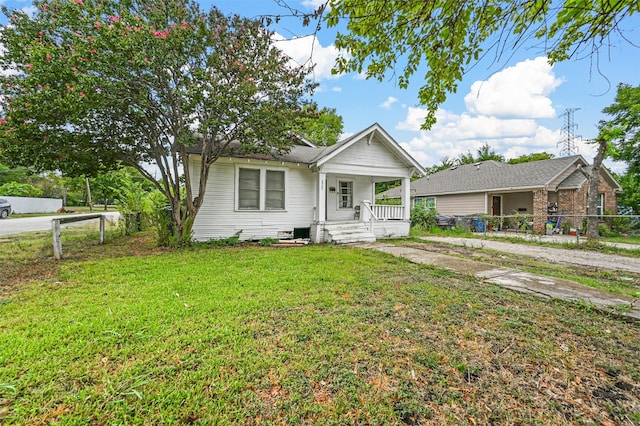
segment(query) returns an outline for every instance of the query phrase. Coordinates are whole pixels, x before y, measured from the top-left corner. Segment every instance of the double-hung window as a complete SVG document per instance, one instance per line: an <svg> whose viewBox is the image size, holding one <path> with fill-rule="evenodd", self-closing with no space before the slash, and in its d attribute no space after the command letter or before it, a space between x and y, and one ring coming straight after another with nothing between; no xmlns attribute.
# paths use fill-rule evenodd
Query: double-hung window
<svg viewBox="0 0 640 426"><path fill-rule="evenodd" d="M283 210L285 207L285 188L284 171L266 170L266 181L265 204L265 210Z"/></svg>
<svg viewBox="0 0 640 426"><path fill-rule="evenodd" d="M272 170L253 168L238 168L237 205L238 210L285 210L285 171L281 170Z"/></svg>
<svg viewBox="0 0 640 426"><path fill-rule="evenodd" d="M349 209L353 208L353 181L339 181L339 195L338 193L339 198L338 202L339 208L347 208Z"/></svg>
<svg viewBox="0 0 640 426"><path fill-rule="evenodd" d="M597 205L597 213L598 217L602 217L604 213L604 201L605 195L604 193L600 193L598 194Z"/></svg>
<svg viewBox="0 0 640 426"><path fill-rule="evenodd" d="M436 208L436 198L434 197L416 197L418 198L414 198L414 206L422 206L426 208L427 210Z"/></svg>
<svg viewBox="0 0 640 426"><path fill-rule="evenodd" d="M243 210L260 210L260 169L252 169L242 168L239 169L238 192L238 209Z"/></svg>

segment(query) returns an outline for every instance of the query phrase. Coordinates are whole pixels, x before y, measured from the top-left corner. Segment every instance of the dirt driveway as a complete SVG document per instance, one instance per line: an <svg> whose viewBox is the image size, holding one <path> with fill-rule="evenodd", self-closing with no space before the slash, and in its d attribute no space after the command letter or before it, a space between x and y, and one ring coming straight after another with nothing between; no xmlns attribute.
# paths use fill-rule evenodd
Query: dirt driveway
<svg viewBox="0 0 640 426"><path fill-rule="evenodd" d="M608 281L612 275L629 282L623 285L640 286L640 259L577 250L561 249L498 241L467 238L443 237L423 237L424 243L413 243L393 244L380 242L372 243L359 243L354 246L366 249L371 249L402 257L414 263L431 265L460 273L474 275L483 282L542 297L578 302L640 322L640 299L631 295L615 293L584 285L570 280L547 275L545 264L560 263L569 272L594 279ZM531 259L541 259L534 271L528 272L519 268L521 264L531 269Z"/></svg>
<svg viewBox="0 0 640 426"><path fill-rule="evenodd" d="M566 264L610 270L625 271L635 273L640 273L640 258L629 257L618 255L607 254L590 251L565 249L514 243L484 239L448 237L430 237L422 237L423 240L456 245L471 248L482 248L514 254L519 254L544 260L549 262Z"/></svg>

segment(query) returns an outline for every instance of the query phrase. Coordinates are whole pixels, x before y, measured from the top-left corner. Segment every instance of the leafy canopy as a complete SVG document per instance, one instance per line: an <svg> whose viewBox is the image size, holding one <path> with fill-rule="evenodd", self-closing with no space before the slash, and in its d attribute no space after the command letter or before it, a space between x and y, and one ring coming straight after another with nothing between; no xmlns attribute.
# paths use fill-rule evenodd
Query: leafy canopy
<svg viewBox="0 0 640 426"><path fill-rule="evenodd" d="M611 116L611 120L605 120L600 123L600 128L611 128L616 127L621 130L621 135L613 141L611 152L613 158L622 161L626 161L629 165L629 172L640 173L640 86L635 87L627 84L620 84L617 89L616 97L613 104L603 109L603 112Z"/></svg>
<svg viewBox="0 0 640 426"><path fill-rule="evenodd" d="M316 145L321 146L327 146L334 145L338 140L343 130L343 120L341 116L337 114L335 109L324 107L319 110L317 104L312 103L304 109L305 115L300 118L296 127L296 132L303 136Z"/></svg>
<svg viewBox="0 0 640 426"><path fill-rule="evenodd" d="M513 158L507 161L510 164L517 164L529 162L536 161L546 160L554 158L554 154L548 153L546 151L542 151L544 152L536 153L524 154L518 157Z"/></svg>
<svg viewBox="0 0 640 426"><path fill-rule="evenodd" d="M237 16L226 17L215 8L204 14L195 2L188 0L123 0L113 1L85 0L35 1L37 11L33 17L2 7L12 24L0 30L0 43L7 49L0 58L0 66L9 73L0 79L0 101L4 115L0 123L0 152L14 164L28 164L39 170L58 169L69 175L96 175L99 171L113 169L123 164L136 168L162 192L171 206L176 230L187 234L204 197L210 165L232 148L245 153L288 149L291 143L291 133L302 108L303 100L313 86L307 82L308 69L289 66L289 58L272 46L271 35L259 22ZM191 182L187 149L201 155L196 174L200 179ZM148 169L148 163L159 173L158 179ZM184 175L184 190L181 197L181 175Z"/></svg>
<svg viewBox="0 0 640 426"><path fill-rule="evenodd" d="M325 16L328 26L337 26L341 19L347 19L347 30L337 34L336 47L348 52L338 59L334 72L363 72L368 78L385 79L391 71L401 88L407 88L411 76L424 64L427 68L422 86L418 92L419 99L429 110L423 127L428 128L435 123L435 111L444 102L448 93L456 91L458 83L469 68L483 56L493 50L497 61L505 51L518 48L534 40L547 55L551 64L584 54L591 56L602 46L607 44L608 37L619 30L619 23L640 10L638 2L634 0L570 0L559 2L544 0L471 1L463 0L329 0L331 9Z"/></svg>

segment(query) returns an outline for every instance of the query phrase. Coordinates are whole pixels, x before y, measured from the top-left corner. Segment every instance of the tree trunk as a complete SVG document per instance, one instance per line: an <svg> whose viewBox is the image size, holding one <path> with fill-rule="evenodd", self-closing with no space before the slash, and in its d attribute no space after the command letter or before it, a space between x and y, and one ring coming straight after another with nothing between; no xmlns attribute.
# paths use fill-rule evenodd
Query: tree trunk
<svg viewBox="0 0 640 426"><path fill-rule="evenodd" d="M597 213L599 189L600 170L607 147L607 142L605 138L601 138L597 140L598 146L597 152L593 162L592 168L588 180L589 184L588 201L588 218L587 235L588 239L593 240L599 239L599 228L598 224L599 220Z"/></svg>

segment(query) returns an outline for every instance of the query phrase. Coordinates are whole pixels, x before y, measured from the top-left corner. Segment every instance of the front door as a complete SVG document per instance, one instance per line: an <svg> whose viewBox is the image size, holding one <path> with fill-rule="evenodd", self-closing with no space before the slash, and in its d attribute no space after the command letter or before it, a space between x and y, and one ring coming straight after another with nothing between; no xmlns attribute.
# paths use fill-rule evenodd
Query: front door
<svg viewBox="0 0 640 426"><path fill-rule="evenodd" d="M494 195L493 197L492 195L492 212L491 212L493 216L501 216L502 214L502 210L501 206L502 196L498 196Z"/></svg>

